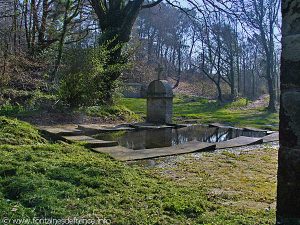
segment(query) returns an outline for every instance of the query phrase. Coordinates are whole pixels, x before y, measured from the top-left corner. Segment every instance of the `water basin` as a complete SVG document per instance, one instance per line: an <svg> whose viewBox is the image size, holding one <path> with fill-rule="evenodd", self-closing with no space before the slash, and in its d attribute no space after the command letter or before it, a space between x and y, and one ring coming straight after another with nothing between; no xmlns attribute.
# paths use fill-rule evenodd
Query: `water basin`
<svg viewBox="0 0 300 225"><path fill-rule="evenodd" d="M168 147L194 141L214 143L219 142L225 141L231 139L241 136L256 137L262 137L266 135L266 132L258 131L243 131L242 129L210 127L201 125L194 125L186 127L175 129L176 128L153 129L145 129L141 130L139 129L131 131L125 131L107 132L98 134L93 137L96 138L107 141L116 141L122 146L131 149L136 150L156 148Z"/></svg>

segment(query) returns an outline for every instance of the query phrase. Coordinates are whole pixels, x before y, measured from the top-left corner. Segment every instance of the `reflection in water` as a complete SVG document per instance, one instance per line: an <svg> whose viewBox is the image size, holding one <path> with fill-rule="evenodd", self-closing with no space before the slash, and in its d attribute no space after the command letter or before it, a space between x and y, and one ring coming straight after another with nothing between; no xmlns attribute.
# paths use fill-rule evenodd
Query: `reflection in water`
<svg viewBox="0 0 300 225"><path fill-rule="evenodd" d="M113 140L118 141L119 145L135 150L144 149L167 147L193 141L207 142L212 143L224 141L240 136L258 137L262 137L266 135L266 132L248 131L243 131L239 129L232 129L201 126L202 125L195 125L187 127L178 129L167 128L165 129L158 129L140 130L121 132L118 133L114 132L107 133L103 133L96 135L96 138L103 140Z"/></svg>

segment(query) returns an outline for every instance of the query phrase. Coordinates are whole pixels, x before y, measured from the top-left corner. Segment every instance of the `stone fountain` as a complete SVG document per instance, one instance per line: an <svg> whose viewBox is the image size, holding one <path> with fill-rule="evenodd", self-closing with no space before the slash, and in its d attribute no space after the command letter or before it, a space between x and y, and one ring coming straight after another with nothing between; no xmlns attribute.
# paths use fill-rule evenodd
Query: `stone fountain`
<svg viewBox="0 0 300 225"><path fill-rule="evenodd" d="M171 124L172 122L173 108L173 93L171 85L165 80L159 80L159 79L151 82L148 87L147 92L147 120L146 118L147 123L158 124Z"/></svg>

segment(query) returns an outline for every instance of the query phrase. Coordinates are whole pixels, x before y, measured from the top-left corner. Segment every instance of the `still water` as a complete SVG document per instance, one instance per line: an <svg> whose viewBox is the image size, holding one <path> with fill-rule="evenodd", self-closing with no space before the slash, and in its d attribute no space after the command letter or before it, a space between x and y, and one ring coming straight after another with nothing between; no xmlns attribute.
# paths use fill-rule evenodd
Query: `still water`
<svg viewBox="0 0 300 225"><path fill-rule="evenodd" d="M262 137L266 135L266 132L248 131L244 131L240 129L226 128L209 127L201 125L195 125L176 129L169 128L161 129L133 130L134 131L124 131L110 132L98 134L93 137L103 140L112 141L116 141L122 146L131 149L135 150L156 148L165 147L181 144L194 141L214 143L228 140L239 136L258 137Z"/></svg>

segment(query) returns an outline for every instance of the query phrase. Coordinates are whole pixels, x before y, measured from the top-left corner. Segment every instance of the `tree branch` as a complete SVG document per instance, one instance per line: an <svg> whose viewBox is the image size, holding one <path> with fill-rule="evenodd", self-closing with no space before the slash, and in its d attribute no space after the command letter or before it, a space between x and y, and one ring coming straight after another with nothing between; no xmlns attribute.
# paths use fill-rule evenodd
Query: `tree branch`
<svg viewBox="0 0 300 225"><path fill-rule="evenodd" d="M144 5L143 4L141 8L143 9L148 8L149 8L153 7L161 3L163 0L157 0L157 1Z"/></svg>

